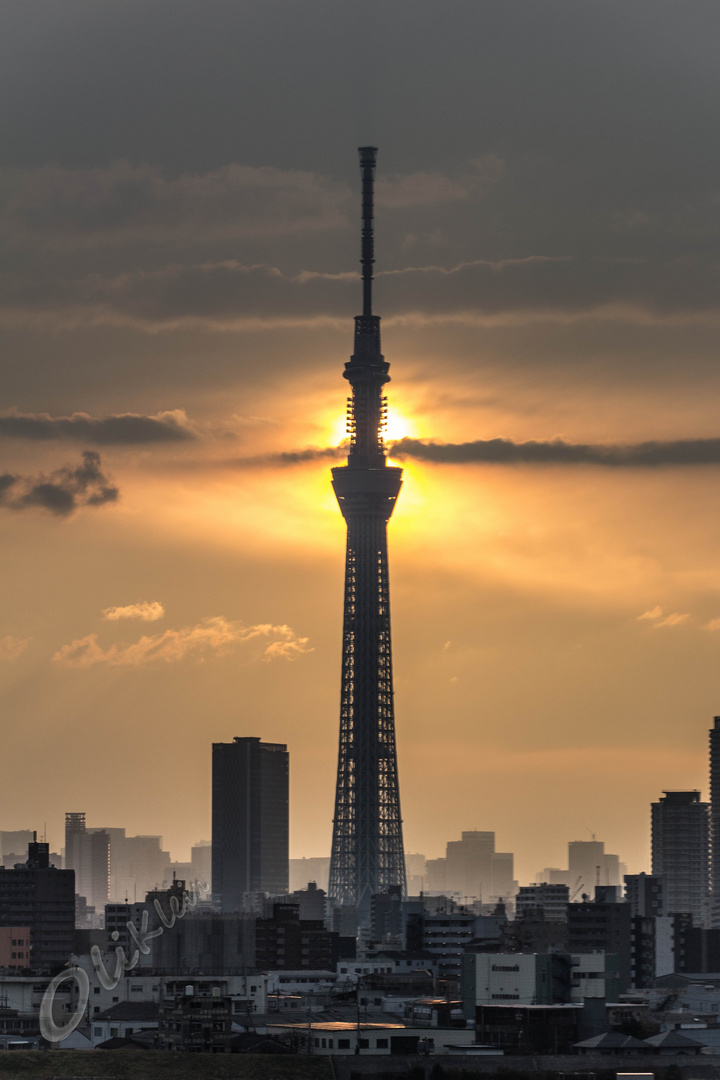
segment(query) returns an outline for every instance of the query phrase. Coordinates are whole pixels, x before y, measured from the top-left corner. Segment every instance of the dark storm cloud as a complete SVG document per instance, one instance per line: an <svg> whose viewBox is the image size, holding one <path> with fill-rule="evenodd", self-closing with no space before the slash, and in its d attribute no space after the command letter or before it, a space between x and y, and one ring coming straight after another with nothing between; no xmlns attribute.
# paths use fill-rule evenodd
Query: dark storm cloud
<svg viewBox="0 0 720 1080"><path fill-rule="evenodd" d="M455 444L405 438L388 444L388 455L395 460L413 459L433 464L568 465L592 465L613 468L654 468L680 466L720 465L720 439L653 441L635 444L577 444L558 439L517 442L500 438ZM225 462L227 467L245 469L290 466L325 460L341 460L347 457L349 446L345 443L335 447L319 447L232 459Z"/></svg>
<svg viewBox="0 0 720 1080"><path fill-rule="evenodd" d="M592 314L649 319L686 318L720 314L720 260L686 257L668 262L639 259L591 259L534 256L493 263L483 259L447 268L438 265L416 266L377 273L377 306L397 319L470 321L497 318L565 318ZM241 325L243 320L272 327L289 321L310 324L320 319L348 319L358 299L358 275L354 272L333 274L304 271L293 275L269 265L244 265L232 259L217 263L169 266L159 269L124 273L111 278L95 274L81 280L49 283L27 278L0 307L8 319L43 317L57 323L127 325L149 330L194 322L212 329Z"/></svg>
<svg viewBox="0 0 720 1080"><path fill-rule="evenodd" d="M5 170L2 203L0 207L0 230L9 238L29 245L54 246L69 249L78 246L137 243L209 241L218 235L227 238L254 236L269 237L345 226L346 219L340 207L350 199L350 189L327 178L308 172L231 164L202 175L163 176L156 167L120 161L107 167L82 170L47 166L34 170Z"/></svg>
<svg viewBox="0 0 720 1080"><path fill-rule="evenodd" d="M71 440L97 445L130 445L191 440L198 437L182 410L168 411L151 416L128 413L95 418L84 413L75 413L67 417L52 417L47 414L29 414L9 410L0 414L0 436L24 438L37 441L60 440Z"/></svg>
<svg viewBox="0 0 720 1080"><path fill-rule="evenodd" d="M262 455L253 455L243 458L237 458L230 460L225 463L228 467L246 469L283 466L291 466L316 461L333 460L339 460L347 456L348 450L347 444L334 447L310 447L302 450L271 453Z"/></svg>
<svg viewBox="0 0 720 1080"><path fill-rule="evenodd" d="M82 506L100 506L117 501L120 491L102 471L100 455L95 451L83 451L81 464L77 466L64 466L54 471L48 476L29 477L6 474L0 475L0 507L15 510L37 507L47 510L59 516L66 516Z"/></svg>
<svg viewBox="0 0 720 1080"><path fill-rule="evenodd" d="M515 442L507 439L481 440L457 444L436 443L407 437L392 444L389 449L391 456L400 460L408 458L439 464L583 464L617 468L622 467L652 468L674 466L720 465L720 439L656 441L633 444L573 444L560 440Z"/></svg>

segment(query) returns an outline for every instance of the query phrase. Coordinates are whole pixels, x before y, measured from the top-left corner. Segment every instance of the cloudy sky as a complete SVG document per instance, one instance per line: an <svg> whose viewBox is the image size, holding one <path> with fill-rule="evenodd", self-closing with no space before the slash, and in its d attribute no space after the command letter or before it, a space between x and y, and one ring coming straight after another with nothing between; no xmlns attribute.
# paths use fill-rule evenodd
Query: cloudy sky
<svg viewBox="0 0 720 1080"><path fill-rule="evenodd" d="M391 371L389 436L406 479L390 532L397 727L406 849L436 856L464 829L495 829L499 850L515 850L520 881L564 860L567 841L597 835L634 870L648 869L649 803L665 789L706 788L706 732L720 706L720 419L720 141L717 130L719 6L712 0L585 0L202 0L8 0L0 12L0 331L3 357L0 408L0 681L4 727L2 829L45 827L58 848L65 810L86 810L89 823L163 835L176 859L209 833L210 743L247 734L290 746L293 856L328 854L337 748L344 527L328 482L334 449L342 438L353 315L359 311L359 145L378 145L376 303Z"/></svg>

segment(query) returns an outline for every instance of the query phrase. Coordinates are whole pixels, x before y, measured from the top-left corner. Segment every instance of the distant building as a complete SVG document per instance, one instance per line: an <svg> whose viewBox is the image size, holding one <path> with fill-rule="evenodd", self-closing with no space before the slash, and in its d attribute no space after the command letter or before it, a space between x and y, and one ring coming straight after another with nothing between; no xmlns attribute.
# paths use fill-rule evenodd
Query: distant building
<svg viewBox="0 0 720 1080"><path fill-rule="evenodd" d="M246 905L248 895L261 892L277 895L288 893L289 761L286 745L264 742L255 737L236 737L232 743L217 743L212 746L212 892L219 898L223 911L241 911Z"/></svg>
<svg viewBox="0 0 720 1080"><path fill-rule="evenodd" d="M210 841L204 840L194 845L191 849L191 873L189 879L190 881L206 883L209 886L211 882L212 874L212 863L211 858L212 846Z"/></svg>
<svg viewBox="0 0 720 1080"><path fill-rule="evenodd" d="M11 870L16 863L25 862L28 845L34 841L35 835L33 830L15 830L13 831L0 831L0 862L7 868Z"/></svg>
<svg viewBox="0 0 720 1080"><path fill-rule="evenodd" d="M418 853L409 853L405 852L405 859L408 895L416 895L424 891L426 887L427 863L425 855Z"/></svg>
<svg viewBox="0 0 720 1080"><path fill-rule="evenodd" d="M87 829L88 832L107 834L109 841L109 900L116 903L141 901L149 890L170 886L173 874L165 875L170 859L170 854L162 849L162 837L155 835L141 835L128 837L124 828L113 827L100 829ZM191 875L178 872L177 877L185 879Z"/></svg>
<svg viewBox="0 0 720 1080"><path fill-rule="evenodd" d="M700 791L666 791L661 799L652 805L652 874L663 879L666 910L668 914L691 913L696 926L705 925L709 886L709 857L710 805L700 801Z"/></svg>
<svg viewBox="0 0 720 1080"><path fill-rule="evenodd" d="M289 859L289 889L293 892L299 889L305 888L308 882L314 881L319 888L327 892L329 876L330 857L310 857L312 858Z"/></svg>
<svg viewBox="0 0 720 1080"><path fill-rule="evenodd" d="M88 904L94 907L98 912L102 911L109 898L110 864L110 838L105 830L88 830L86 826L86 816L84 812L68 812L65 816L65 852L64 867L75 872L75 886L78 895L85 897Z"/></svg>
<svg viewBox="0 0 720 1080"><path fill-rule="evenodd" d="M595 898L595 887L620 886L625 868L617 855L606 853L604 842L593 839L588 841L569 841L568 846L568 870L546 867L536 877L536 882L556 885L563 884L569 887L571 902L580 902L584 895L591 900Z"/></svg>
<svg viewBox="0 0 720 1080"><path fill-rule="evenodd" d="M511 902L518 888L514 878L514 854L495 851L495 833L490 831L463 831L460 840L447 842L445 859L426 860L427 891L456 893L467 902L477 901L486 904L495 904L501 900Z"/></svg>

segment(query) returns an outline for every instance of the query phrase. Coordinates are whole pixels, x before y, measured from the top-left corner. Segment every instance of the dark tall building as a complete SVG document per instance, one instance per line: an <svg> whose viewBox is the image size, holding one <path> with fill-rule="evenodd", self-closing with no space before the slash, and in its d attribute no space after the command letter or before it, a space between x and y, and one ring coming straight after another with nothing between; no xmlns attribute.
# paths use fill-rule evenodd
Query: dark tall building
<svg viewBox="0 0 720 1080"><path fill-rule="evenodd" d="M32 842L29 847L27 863L14 869L0 868L0 925L30 927L30 959L27 966L39 971L48 971L66 964L75 948L75 874L73 870L59 870L49 866L49 849L46 843Z"/></svg>
<svg viewBox="0 0 720 1080"><path fill-rule="evenodd" d="M720 928L720 716L715 716L714 725L709 733L710 751L710 831L711 853L711 873L710 926L714 928Z"/></svg>
<svg viewBox="0 0 720 1080"><path fill-rule="evenodd" d="M232 743L212 744L212 891L220 898L222 911L239 911L245 907L245 895L260 892L275 894L287 893L289 864L289 758L286 745L262 742L256 737L235 738Z"/></svg>
<svg viewBox="0 0 720 1080"><path fill-rule="evenodd" d="M374 254L373 193L376 148L360 148L362 179L362 252L363 314L355 318L354 352L343 373L353 391L348 403L348 432L351 442L346 466L332 469L334 491L347 525L339 750L329 887L329 895L345 905L356 905L362 922L369 923L371 896L398 885L405 894L406 885L395 737L392 672L387 537L387 526L402 484L402 469L388 466L383 439L386 411L383 387L389 380L389 367L380 351L380 318L372 313L372 289Z"/></svg>
<svg viewBox="0 0 720 1080"><path fill-rule="evenodd" d="M666 914L691 913L696 926L704 925L709 887L709 841L710 805L700 801L700 792L696 791L664 792L664 797L652 805L652 875L662 877Z"/></svg>

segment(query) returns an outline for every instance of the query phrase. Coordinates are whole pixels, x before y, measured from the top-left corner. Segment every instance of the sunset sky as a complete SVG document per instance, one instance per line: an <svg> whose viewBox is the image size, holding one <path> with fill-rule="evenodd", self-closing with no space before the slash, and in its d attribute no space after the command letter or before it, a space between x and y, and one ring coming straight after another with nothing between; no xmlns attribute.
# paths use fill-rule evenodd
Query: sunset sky
<svg viewBox="0 0 720 1080"><path fill-rule="evenodd" d="M0 331L3 357L0 390L0 679L3 725L2 829L45 828L54 851L62 845L64 811L86 810L88 823L162 835L176 860L210 832L210 744L249 734L289 745L291 769L291 856L329 855L338 733L344 525L329 484L334 449L342 439L353 316L360 311L358 145L378 146L376 304L391 372L389 437L406 479L389 532L399 766L406 849L435 857L465 829L496 830L498 850L514 851L521 884L546 865L566 866L567 842L596 835L634 871L649 869L649 804L666 789L707 788L707 731L720 707L720 142L718 126L720 6L713 0L493 0L7 0L0 13Z"/></svg>

